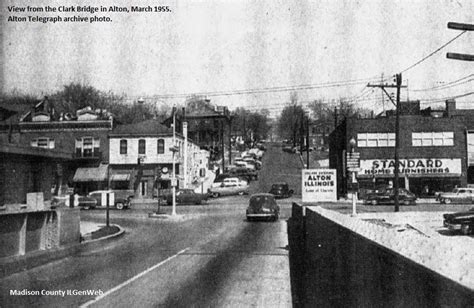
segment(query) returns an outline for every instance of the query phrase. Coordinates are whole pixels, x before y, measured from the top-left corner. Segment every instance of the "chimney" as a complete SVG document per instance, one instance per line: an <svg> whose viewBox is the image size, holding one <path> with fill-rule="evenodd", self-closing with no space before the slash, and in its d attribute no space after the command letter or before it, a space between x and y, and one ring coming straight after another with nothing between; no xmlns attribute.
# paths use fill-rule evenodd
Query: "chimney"
<svg viewBox="0 0 474 308"><path fill-rule="evenodd" d="M454 99L449 99L451 100L446 100L446 112L448 117L449 117L454 115L456 110L456 103Z"/></svg>

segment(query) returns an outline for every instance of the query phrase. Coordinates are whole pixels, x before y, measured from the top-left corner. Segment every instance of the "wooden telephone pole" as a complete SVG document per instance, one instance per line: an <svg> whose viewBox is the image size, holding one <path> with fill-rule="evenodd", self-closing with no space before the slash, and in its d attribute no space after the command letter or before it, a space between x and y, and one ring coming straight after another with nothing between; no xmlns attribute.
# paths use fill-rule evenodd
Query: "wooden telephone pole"
<svg viewBox="0 0 474 308"><path fill-rule="evenodd" d="M394 105L396 109L395 134L395 143L394 158L395 162L394 171L394 199L395 207L394 211L397 212L399 211L399 158L400 136L399 128L400 116L400 92L401 88L406 88L406 86L402 86L402 74L400 73L395 75L395 84L379 84L375 85L371 84L368 84L367 87L374 87L381 88L385 93ZM386 88L396 88L397 91L396 96L396 101L394 102L392 98L386 90Z"/></svg>

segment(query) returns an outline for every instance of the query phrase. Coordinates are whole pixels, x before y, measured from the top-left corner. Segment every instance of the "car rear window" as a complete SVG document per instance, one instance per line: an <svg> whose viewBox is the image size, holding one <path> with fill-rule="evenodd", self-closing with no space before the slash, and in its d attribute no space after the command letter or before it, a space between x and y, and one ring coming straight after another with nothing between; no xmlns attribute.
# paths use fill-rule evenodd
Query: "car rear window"
<svg viewBox="0 0 474 308"><path fill-rule="evenodd" d="M267 205L267 206L276 204L276 202L274 198L270 196L256 196L251 198L250 202L249 202L251 207L261 207L265 205Z"/></svg>

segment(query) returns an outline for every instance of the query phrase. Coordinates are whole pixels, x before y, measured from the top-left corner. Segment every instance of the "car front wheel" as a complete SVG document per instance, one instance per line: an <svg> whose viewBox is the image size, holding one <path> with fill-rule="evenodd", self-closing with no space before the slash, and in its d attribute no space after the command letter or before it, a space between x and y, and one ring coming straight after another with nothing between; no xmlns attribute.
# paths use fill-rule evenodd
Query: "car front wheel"
<svg viewBox="0 0 474 308"><path fill-rule="evenodd" d="M371 200L371 205L377 205L378 204L377 200Z"/></svg>
<svg viewBox="0 0 474 308"><path fill-rule="evenodd" d="M214 198L218 198L219 197L219 193L215 192L213 193L212 194L213 199Z"/></svg>
<svg viewBox="0 0 474 308"><path fill-rule="evenodd" d="M124 209L124 204L122 202L118 202L116 205L116 207L119 211L120 210Z"/></svg>
<svg viewBox="0 0 474 308"><path fill-rule="evenodd" d="M448 198L444 199L441 201L445 201L441 203L450 204L452 200Z"/></svg>

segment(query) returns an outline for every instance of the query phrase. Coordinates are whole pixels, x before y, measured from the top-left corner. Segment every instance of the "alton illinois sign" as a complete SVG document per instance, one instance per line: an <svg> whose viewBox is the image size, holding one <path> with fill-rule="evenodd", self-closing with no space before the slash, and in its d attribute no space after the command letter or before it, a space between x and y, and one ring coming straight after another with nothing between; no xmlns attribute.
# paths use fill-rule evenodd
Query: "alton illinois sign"
<svg viewBox="0 0 474 308"><path fill-rule="evenodd" d="M399 172L402 174L410 174L427 175L442 174L461 175L461 159L449 159L427 158L416 158L414 159L399 159ZM361 170L360 175L394 174L395 162L393 159L376 159L374 160L361 160L360 164Z"/></svg>

